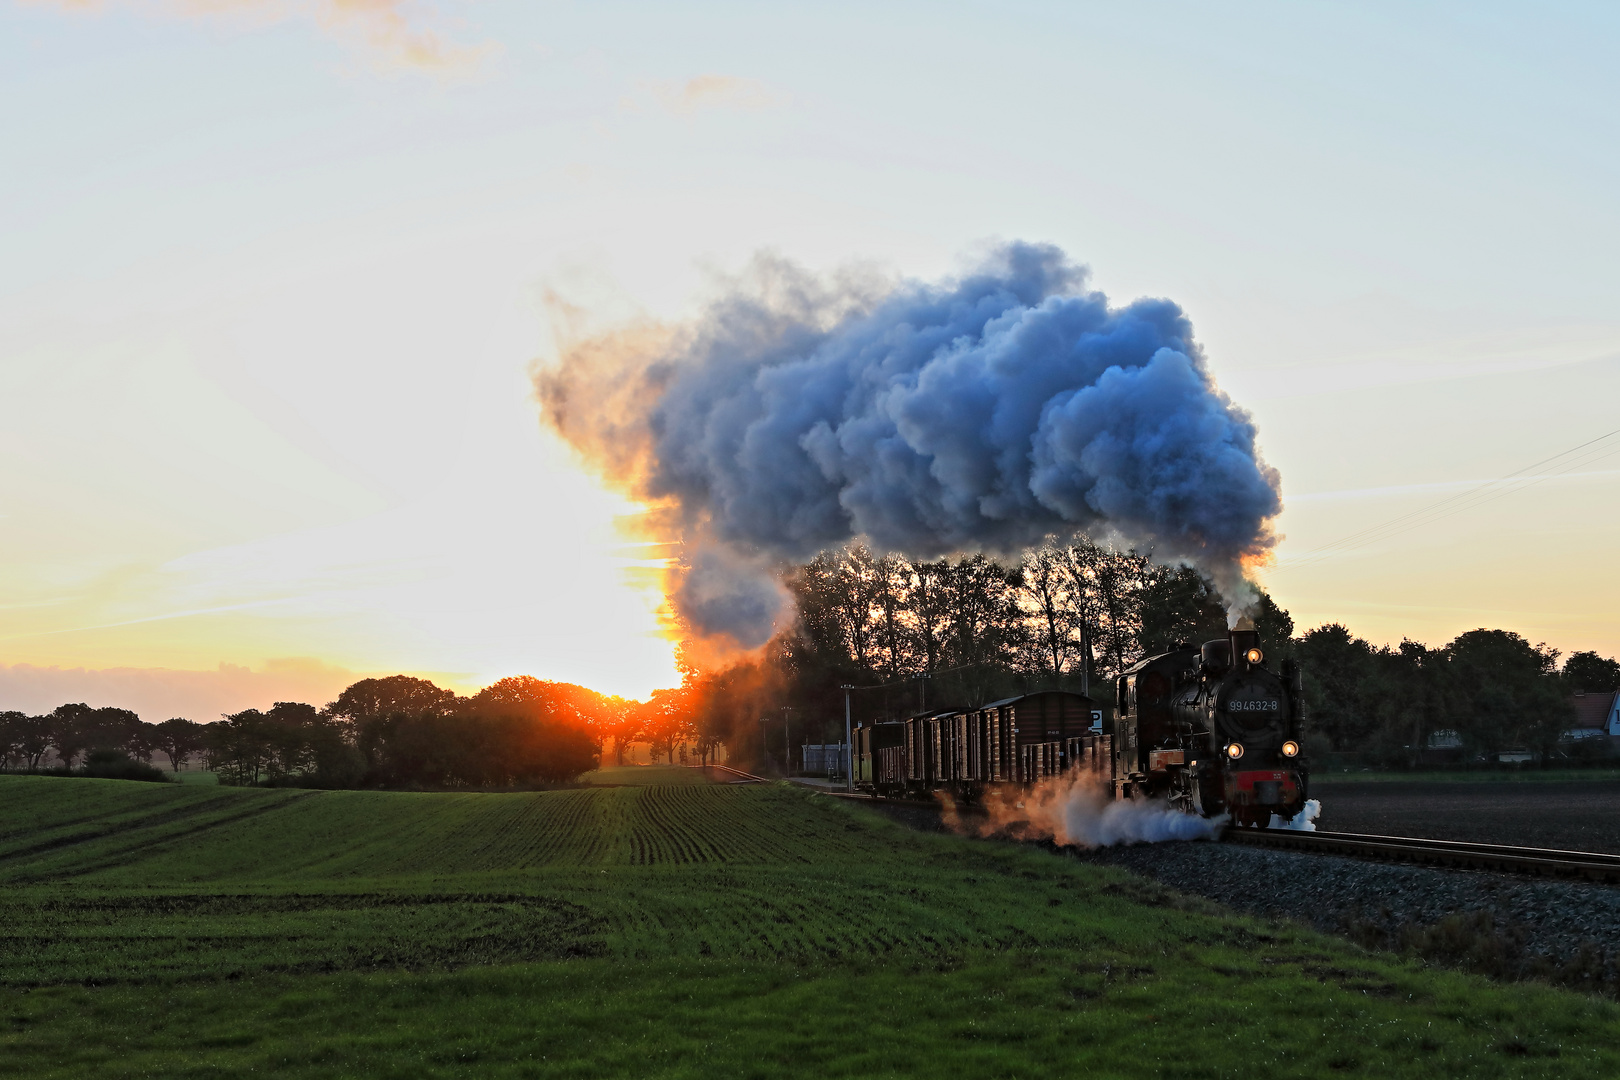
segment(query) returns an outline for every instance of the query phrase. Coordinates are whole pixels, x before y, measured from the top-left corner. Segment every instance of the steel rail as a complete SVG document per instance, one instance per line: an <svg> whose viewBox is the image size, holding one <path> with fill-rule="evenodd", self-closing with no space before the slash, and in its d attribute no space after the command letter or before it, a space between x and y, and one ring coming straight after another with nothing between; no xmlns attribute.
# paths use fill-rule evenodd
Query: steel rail
<svg viewBox="0 0 1620 1080"><path fill-rule="evenodd" d="M1620 855L1455 841L1330 832L1312 832L1227 827L1222 837L1222 842L1442 867L1473 869L1620 884Z"/></svg>
<svg viewBox="0 0 1620 1080"><path fill-rule="evenodd" d="M704 765L690 766L699 769L715 769L731 774L741 779L729 781L731 783L771 783L767 778L723 765L717 764Z"/></svg>

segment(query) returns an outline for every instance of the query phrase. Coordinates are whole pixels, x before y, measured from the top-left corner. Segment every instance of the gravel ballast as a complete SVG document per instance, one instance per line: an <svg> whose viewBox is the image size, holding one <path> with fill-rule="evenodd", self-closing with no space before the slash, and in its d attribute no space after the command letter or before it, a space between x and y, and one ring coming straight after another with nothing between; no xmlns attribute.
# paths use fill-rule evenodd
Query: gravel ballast
<svg viewBox="0 0 1620 1080"><path fill-rule="evenodd" d="M1066 852L1085 861L1130 869L1176 890L1255 915L1296 920L1374 948L1395 950L1500 978L1537 978L1620 997L1620 886L1553 881L1485 871L1447 870L1205 841L1183 841ZM1332 830L1620 853L1620 783L1613 781L1553 783L1396 782L1322 783L1312 792L1323 801L1323 826ZM916 828L942 829L937 809L880 803L869 804Z"/></svg>
<svg viewBox="0 0 1620 1080"><path fill-rule="evenodd" d="M1201 896L1246 913L1301 921L1323 931L1344 934L1366 946L1411 952L1431 960L1502 978L1537 978L1612 995L1620 988L1620 887L1548 881L1487 872L1443 870L1210 842L1186 841L1071 852L1084 861L1131 869L1182 892Z"/></svg>

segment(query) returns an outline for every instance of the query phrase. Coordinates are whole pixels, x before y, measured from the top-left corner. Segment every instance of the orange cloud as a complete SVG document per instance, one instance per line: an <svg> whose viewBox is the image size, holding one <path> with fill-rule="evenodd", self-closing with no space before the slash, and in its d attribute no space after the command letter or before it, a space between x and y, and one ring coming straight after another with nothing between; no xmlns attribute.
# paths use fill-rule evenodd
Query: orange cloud
<svg viewBox="0 0 1620 1080"><path fill-rule="evenodd" d="M444 72L472 68L489 50L489 46L466 46L447 41L428 25L433 13L428 5L407 0L23 0L80 12L118 5L154 14L181 18L236 17L271 23L292 19L310 20L329 33L362 44L368 51L400 66Z"/></svg>

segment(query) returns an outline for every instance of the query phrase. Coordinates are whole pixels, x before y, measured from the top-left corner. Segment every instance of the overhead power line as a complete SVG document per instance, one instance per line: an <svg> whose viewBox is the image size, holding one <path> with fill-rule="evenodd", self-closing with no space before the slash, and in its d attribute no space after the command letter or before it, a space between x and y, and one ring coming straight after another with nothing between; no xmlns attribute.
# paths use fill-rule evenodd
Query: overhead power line
<svg viewBox="0 0 1620 1080"><path fill-rule="evenodd" d="M1435 502L1429 505L1350 534L1331 543L1313 549L1273 569L1274 573L1312 564L1357 550L1407 531L1424 526L1536 485L1547 480L1570 474L1620 452L1619 428L1495 479Z"/></svg>

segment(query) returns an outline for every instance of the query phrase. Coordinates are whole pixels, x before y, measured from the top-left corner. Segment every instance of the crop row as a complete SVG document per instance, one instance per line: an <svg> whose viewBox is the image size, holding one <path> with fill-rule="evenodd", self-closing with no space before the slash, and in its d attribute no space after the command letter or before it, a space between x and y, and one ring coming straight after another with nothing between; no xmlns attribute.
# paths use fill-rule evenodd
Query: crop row
<svg viewBox="0 0 1620 1080"><path fill-rule="evenodd" d="M529 793L264 792L204 789L205 795L175 798L171 789L114 782L0 778L0 820L15 822L10 811L41 791L55 797L61 789L78 787L81 800L44 799L27 814L28 824L0 835L0 882L68 880L130 885L504 872L587 866L749 862L796 863L860 853L854 840L816 826L819 815L800 793L717 785L595 788Z"/></svg>

